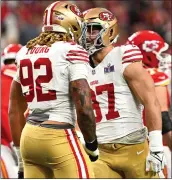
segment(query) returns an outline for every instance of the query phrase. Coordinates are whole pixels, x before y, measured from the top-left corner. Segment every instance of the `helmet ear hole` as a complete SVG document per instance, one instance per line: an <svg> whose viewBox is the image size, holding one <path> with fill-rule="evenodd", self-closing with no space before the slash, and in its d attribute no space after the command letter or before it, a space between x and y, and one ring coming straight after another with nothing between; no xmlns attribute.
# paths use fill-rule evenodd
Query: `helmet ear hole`
<svg viewBox="0 0 172 180"><path fill-rule="evenodd" d="M78 29L76 26L72 25L72 27L75 32L79 30Z"/></svg>
<svg viewBox="0 0 172 180"><path fill-rule="evenodd" d="M110 32L110 38L113 34L113 29L111 29Z"/></svg>

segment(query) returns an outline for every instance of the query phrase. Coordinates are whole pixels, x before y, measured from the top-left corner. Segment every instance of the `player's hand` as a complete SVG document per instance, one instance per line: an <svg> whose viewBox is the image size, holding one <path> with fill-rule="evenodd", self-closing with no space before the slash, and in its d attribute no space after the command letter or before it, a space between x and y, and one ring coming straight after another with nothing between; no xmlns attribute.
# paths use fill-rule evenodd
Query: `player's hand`
<svg viewBox="0 0 172 180"><path fill-rule="evenodd" d="M76 133L78 137L86 152L88 154L91 161L96 161L98 159L99 153L97 139L91 143L86 143L82 134L80 131L76 131Z"/></svg>
<svg viewBox="0 0 172 180"><path fill-rule="evenodd" d="M166 164L166 160L164 154L164 152L163 151L159 152L152 152L150 151L146 159L146 171L152 171L157 173L164 169L164 168Z"/></svg>
<svg viewBox="0 0 172 180"><path fill-rule="evenodd" d="M18 166L18 161L17 154L15 149L14 144L12 141L10 144L11 152L12 150L12 155L14 159L16 166Z"/></svg>
<svg viewBox="0 0 172 180"><path fill-rule="evenodd" d="M149 133L149 153L146 159L146 171L152 171L157 173L164 169L165 165L166 165L166 161L163 150L162 135L161 131L159 130L155 130L150 132Z"/></svg>
<svg viewBox="0 0 172 180"><path fill-rule="evenodd" d="M91 161L93 162L97 160L99 156L98 143L96 138L93 142L89 143L85 142L85 150L87 154L88 154Z"/></svg>
<svg viewBox="0 0 172 180"><path fill-rule="evenodd" d="M18 171L18 179L24 179L24 172L22 171Z"/></svg>
<svg viewBox="0 0 172 180"><path fill-rule="evenodd" d="M20 147L15 147L15 151L17 155L18 163L18 179L24 179L24 171L22 158L20 152Z"/></svg>

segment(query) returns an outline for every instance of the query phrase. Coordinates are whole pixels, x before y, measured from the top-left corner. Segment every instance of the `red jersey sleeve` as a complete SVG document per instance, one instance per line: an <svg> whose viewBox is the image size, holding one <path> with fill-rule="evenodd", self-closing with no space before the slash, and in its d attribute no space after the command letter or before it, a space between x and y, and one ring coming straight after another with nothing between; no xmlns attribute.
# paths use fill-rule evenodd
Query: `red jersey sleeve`
<svg viewBox="0 0 172 180"><path fill-rule="evenodd" d="M151 76L154 82L155 86L167 86L170 82L170 80L168 76L163 72L156 68L148 68L147 70Z"/></svg>
<svg viewBox="0 0 172 180"><path fill-rule="evenodd" d="M16 72L16 66L14 65L10 65L2 67L1 72L1 94L2 92L1 99L1 143L5 145L9 145L9 144L12 140L10 129L10 127L8 117L8 107L9 99L10 89L11 83Z"/></svg>

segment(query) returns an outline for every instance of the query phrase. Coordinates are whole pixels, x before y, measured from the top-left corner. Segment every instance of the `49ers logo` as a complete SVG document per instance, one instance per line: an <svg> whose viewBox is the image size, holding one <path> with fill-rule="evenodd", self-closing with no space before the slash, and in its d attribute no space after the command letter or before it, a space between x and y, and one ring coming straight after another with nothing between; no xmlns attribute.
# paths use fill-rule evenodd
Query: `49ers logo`
<svg viewBox="0 0 172 180"><path fill-rule="evenodd" d="M100 20L107 21L112 21L114 18L113 14L109 12L101 12L99 15Z"/></svg>
<svg viewBox="0 0 172 180"><path fill-rule="evenodd" d="M83 16L81 12L78 8L77 6L73 5L71 5L70 8L71 11L75 14L80 17L84 17Z"/></svg>
<svg viewBox="0 0 172 180"><path fill-rule="evenodd" d="M143 45L142 46L143 50L147 51L145 52L149 52L153 51L159 47L159 41L153 40L151 41L145 41Z"/></svg>

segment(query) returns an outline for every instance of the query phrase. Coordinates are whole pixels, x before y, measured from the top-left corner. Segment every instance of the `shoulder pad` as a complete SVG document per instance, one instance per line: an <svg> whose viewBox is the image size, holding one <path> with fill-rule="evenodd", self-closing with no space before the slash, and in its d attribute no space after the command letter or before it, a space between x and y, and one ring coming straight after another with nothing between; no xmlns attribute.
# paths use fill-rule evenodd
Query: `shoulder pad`
<svg viewBox="0 0 172 180"><path fill-rule="evenodd" d="M67 60L72 63L89 63L89 56L86 50L79 45L75 44L76 45L71 45L69 50L68 51L66 55L66 60Z"/></svg>
<svg viewBox="0 0 172 180"><path fill-rule="evenodd" d="M143 57L143 56L140 50L137 46L129 44L126 44L122 46L121 47L123 51L122 64L127 63L139 61L142 61Z"/></svg>

